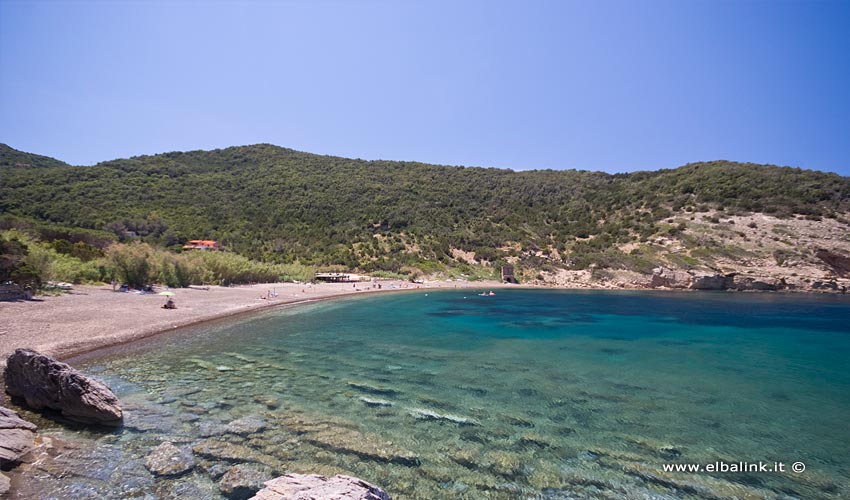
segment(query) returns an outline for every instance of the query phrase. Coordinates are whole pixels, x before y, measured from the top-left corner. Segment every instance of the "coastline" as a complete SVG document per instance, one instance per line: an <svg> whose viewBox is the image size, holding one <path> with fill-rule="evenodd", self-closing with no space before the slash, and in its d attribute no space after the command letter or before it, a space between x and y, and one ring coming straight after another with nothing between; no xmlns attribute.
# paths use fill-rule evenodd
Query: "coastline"
<svg viewBox="0 0 850 500"><path fill-rule="evenodd" d="M173 289L177 309L170 310L162 308L166 298L156 293L114 292L109 285L77 285L70 293L9 302L0 302L0 367L5 367L6 358L17 348L30 348L57 359L64 360L102 349L118 346L189 326L283 306L291 306L370 294L423 290L460 288L477 290L509 287L535 288L527 285L506 285L495 281L475 282L434 281L421 284L394 282L382 282L382 289L374 289L370 283L324 283L315 285L288 283L273 283L226 287L216 286ZM278 293L267 299L259 298L270 291Z"/></svg>
<svg viewBox="0 0 850 500"><path fill-rule="evenodd" d="M524 284L507 284L496 281L469 282L436 280L420 284L395 280L381 282L382 288L376 290L370 282L305 284L289 283L268 283L228 287L216 286L172 289L177 309L169 310L162 308L166 298L157 293L168 289L158 287L155 293L116 292L108 285L76 285L71 292L54 296L41 296L31 299L0 303L0 369L5 367L6 359L16 348L30 348L60 360L65 360L104 349L116 347L181 328L284 306L292 307L304 304L371 294L448 289L488 290L497 288L528 289L643 290L647 288L628 283L588 283L579 281L556 285ZM701 290L658 287L651 290L697 293ZM808 290L785 290L767 293L818 293ZM260 299L271 290L278 294L269 299Z"/></svg>

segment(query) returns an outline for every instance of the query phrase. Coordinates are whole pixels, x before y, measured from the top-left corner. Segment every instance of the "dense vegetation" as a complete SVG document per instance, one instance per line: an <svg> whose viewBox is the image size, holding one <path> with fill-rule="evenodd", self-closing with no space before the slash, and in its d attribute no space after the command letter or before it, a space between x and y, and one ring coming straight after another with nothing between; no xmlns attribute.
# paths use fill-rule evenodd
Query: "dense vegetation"
<svg viewBox="0 0 850 500"><path fill-rule="evenodd" d="M68 164L50 157L19 151L12 148L4 144L0 144L0 168L8 166L19 167L50 167L69 166Z"/></svg>
<svg viewBox="0 0 850 500"><path fill-rule="evenodd" d="M73 167L52 159L0 147L0 226L57 227L124 241L129 233L150 244L177 250L188 239L216 239L232 252L257 261L315 266L338 265L365 271L475 273L477 264L516 261L521 268L533 269L551 265L548 257L557 253L559 265L581 269L592 265L645 271L653 263L617 249L621 245L677 231L664 222L673 212L723 209L726 213L763 212L778 216L839 217L850 210L850 178L794 168L727 162L693 163L676 169L613 175L583 171L523 171L439 166L412 162L366 161L303 153L268 144L209 151L178 152L109 161L90 167Z"/></svg>
<svg viewBox="0 0 850 500"><path fill-rule="evenodd" d="M198 252L180 254L153 247L145 243L135 242L128 244L112 243L103 250L83 242L72 244L63 239L41 241L32 232L13 229L0 231L0 283L12 281L31 291L36 291L58 282L85 283L105 282L115 279L137 289L156 282L173 287L184 287L194 284L219 284L224 285L255 282L307 281L313 278L314 272L312 268L295 264L275 264L252 261L242 256L227 252Z"/></svg>

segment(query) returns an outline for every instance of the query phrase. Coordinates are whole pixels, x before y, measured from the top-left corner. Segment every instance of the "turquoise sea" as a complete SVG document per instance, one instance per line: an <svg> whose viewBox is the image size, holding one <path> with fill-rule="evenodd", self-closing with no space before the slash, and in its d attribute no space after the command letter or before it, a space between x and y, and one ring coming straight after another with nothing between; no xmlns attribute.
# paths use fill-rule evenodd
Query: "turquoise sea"
<svg viewBox="0 0 850 500"><path fill-rule="evenodd" d="M273 310L253 317L206 324L71 361L73 365L106 381L124 402L127 414L124 429L100 432L71 428L29 413L50 440L37 462L12 473L20 498L222 498L216 481L234 464L247 463L261 473L278 475L288 471L354 475L381 486L396 499L833 499L850 498L850 297L772 294L503 290L485 298L468 289L374 295ZM144 467L147 454L164 440L194 451L195 469L179 477L155 477ZM786 471L712 472L665 472L664 464L756 464L760 461ZM802 474L790 470L796 461L806 465Z"/></svg>

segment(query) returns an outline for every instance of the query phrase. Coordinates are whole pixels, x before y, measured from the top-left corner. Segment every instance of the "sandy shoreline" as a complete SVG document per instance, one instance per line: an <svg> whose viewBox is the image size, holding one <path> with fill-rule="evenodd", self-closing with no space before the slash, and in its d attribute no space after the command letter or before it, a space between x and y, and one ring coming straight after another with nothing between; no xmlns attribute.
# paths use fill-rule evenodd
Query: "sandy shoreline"
<svg viewBox="0 0 850 500"><path fill-rule="evenodd" d="M177 309L167 310L162 308L166 298L156 293L149 294L113 292L110 285L77 285L72 292L57 296L38 297L30 301L0 302L0 366L5 366L5 360L15 349L25 347L61 359L141 339L177 328L202 322L287 304L293 304L373 293L389 293L405 290L467 288L475 291L505 286L495 282L451 282L437 281L419 285L396 281L383 283L381 290L373 289L369 283L349 283L308 285L288 283L263 284L228 287L211 286L205 289L195 287L174 290ZM278 295L267 300L259 298L274 290ZM156 292L166 289L157 287Z"/></svg>

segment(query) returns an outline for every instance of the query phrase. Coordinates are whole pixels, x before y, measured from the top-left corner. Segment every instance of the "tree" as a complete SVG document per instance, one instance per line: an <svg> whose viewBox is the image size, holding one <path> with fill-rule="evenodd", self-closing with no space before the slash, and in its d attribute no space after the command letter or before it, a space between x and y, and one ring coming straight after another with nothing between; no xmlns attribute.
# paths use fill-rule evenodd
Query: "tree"
<svg viewBox="0 0 850 500"><path fill-rule="evenodd" d="M119 244L108 247L106 251L107 258L114 268L121 281L135 288L142 288L154 281L155 277L153 258L154 250L147 244L143 243Z"/></svg>

